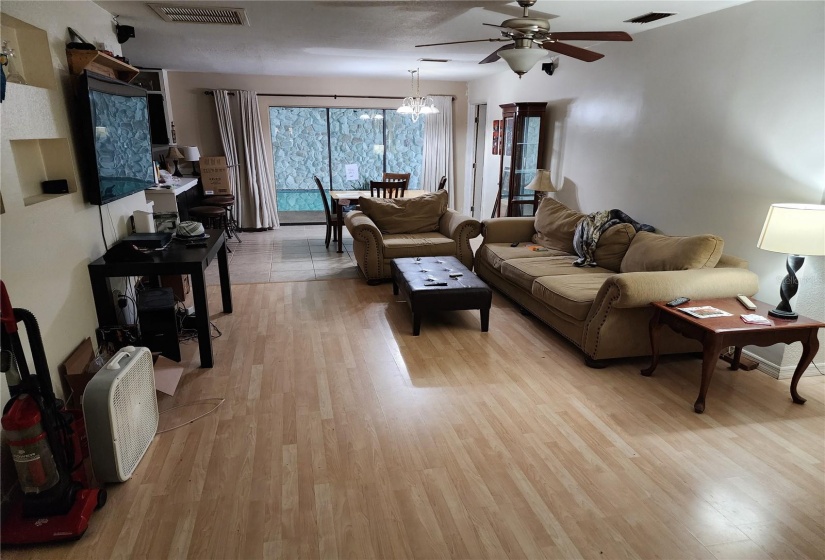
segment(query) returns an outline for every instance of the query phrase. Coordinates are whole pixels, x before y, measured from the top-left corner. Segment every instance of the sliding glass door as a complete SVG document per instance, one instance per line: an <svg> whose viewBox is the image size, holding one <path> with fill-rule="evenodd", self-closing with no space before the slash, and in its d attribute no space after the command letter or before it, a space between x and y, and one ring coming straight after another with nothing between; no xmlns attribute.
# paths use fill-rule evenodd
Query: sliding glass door
<svg viewBox="0 0 825 560"><path fill-rule="evenodd" d="M274 169L279 213L290 212L323 212L322 202L312 176L317 175L326 189L343 190L358 190L369 187L369 180L380 180L384 172L411 173L408 189L420 188L421 165L423 160L424 119L414 123L407 117L388 109L317 108L270 107L270 124ZM322 220L323 216L315 216L315 220Z"/></svg>

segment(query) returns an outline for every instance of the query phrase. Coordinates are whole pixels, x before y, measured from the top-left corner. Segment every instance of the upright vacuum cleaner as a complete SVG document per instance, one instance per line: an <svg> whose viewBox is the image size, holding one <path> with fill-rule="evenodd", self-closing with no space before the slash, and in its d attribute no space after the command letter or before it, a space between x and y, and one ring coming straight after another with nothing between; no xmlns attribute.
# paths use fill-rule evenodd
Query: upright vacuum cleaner
<svg viewBox="0 0 825 560"><path fill-rule="evenodd" d="M0 368L5 374L11 398L3 410L2 422L18 476L21 492L16 495L0 526L0 545L39 543L80 538L87 529L92 512L106 504L105 489L91 488L82 462L88 455L83 417L80 411L67 410L63 401L56 398L37 321L29 311L11 306L5 285L0 280ZM30 374L18 328L20 321L25 327L35 374Z"/></svg>

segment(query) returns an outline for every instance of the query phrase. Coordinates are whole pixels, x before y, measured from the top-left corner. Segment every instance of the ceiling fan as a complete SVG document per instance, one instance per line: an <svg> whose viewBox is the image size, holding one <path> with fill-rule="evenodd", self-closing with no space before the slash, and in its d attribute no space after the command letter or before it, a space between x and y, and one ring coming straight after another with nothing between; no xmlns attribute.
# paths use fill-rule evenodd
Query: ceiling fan
<svg viewBox="0 0 825 560"><path fill-rule="evenodd" d="M520 77L534 66L537 61L545 56L548 50L587 62L591 62L603 58L602 54L558 41L565 40L612 41L632 41L632 37L627 33L620 31L592 32L551 32L548 19L529 17L529 8L535 4L537 0L517 0L523 11L522 17L508 19L497 25L484 23L483 25L498 28L502 37L495 38L415 45L421 47L480 42L496 42L513 41L513 43L500 48L478 63L481 64L491 63L503 58L514 72Z"/></svg>

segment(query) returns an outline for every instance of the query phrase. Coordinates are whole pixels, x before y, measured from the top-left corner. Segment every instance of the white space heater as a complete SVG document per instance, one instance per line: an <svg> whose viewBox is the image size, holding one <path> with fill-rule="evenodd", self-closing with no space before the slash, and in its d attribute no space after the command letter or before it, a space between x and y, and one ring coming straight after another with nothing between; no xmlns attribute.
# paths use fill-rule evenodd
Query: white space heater
<svg viewBox="0 0 825 560"><path fill-rule="evenodd" d="M90 453L95 474L99 482L121 482L130 478L149 446L157 430L159 416L155 388L152 357L148 348L127 346L120 350L88 383L83 396L83 409Z"/></svg>

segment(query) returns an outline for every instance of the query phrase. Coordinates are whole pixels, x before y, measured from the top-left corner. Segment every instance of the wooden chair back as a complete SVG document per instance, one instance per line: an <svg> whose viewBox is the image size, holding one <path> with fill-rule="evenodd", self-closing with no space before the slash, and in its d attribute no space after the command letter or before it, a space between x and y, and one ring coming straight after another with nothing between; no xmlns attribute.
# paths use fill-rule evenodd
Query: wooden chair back
<svg viewBox="0 0 825 560"><path fill-rule="evenodd" d="M406 181L401 181L370 181L370 189L371 197L388 198L403 198L406 188Z"/></svg>
<svg viewBox="0 0 825 560"><path fill-rule="evenodd" d="M445 174L439 181L437 190L446 190L446 188L447 178Z"/></svg>
<svg viewBox="0 0 825 560"><path fill-rule="evenodd" d="M313 176L313 177L321 196L323 204L325 216L327 224L331 224L333 220L331 215L330 206L326 191L322 185L320 180L317 176Z"/></svg>
<svg viewBox="0 0 825 560"><path fill-rule="evenodd" d="M409 185L410 173L383 173L382 181L387 182L403 182L405 190Z"/></svg>

